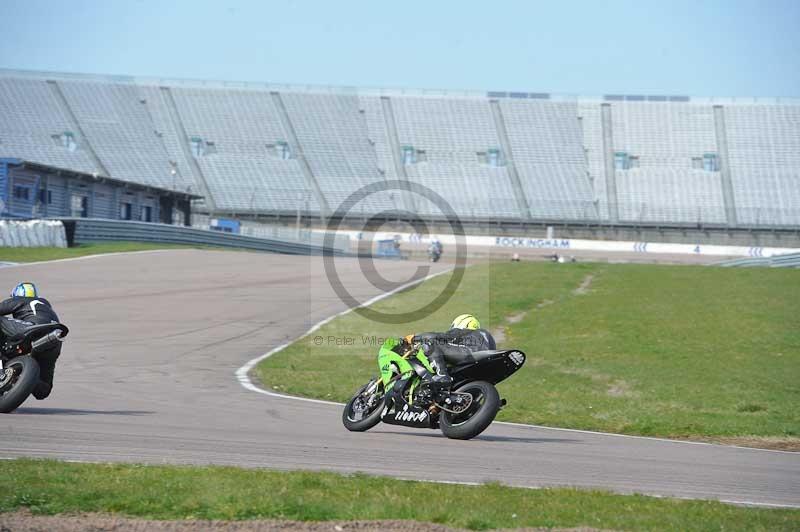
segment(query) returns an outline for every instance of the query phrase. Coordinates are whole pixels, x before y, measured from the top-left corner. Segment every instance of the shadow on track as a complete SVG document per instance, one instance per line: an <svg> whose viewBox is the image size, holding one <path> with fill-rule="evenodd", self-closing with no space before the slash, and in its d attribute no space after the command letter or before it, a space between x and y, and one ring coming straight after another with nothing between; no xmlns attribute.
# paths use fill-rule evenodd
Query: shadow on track
<svg viewBox="0 0 800 532"><path fill-rule="evenodd" d="M82 409L60 408L21 407L15 413L19 414L34 415L105 415L128 416L136 416L154 414L155 412L151 411L129 410L90 410Z"/></svg>
<svg viewBox="0 0 800 532"><path fill-rule="evenodd" d="M480 435L473 439L475 440L482 441L512 442L531 443L581 443L581 440L565 438L539 438L517 437L490 435Z"/></svg>
<svg viewBox="0 0 800 532"><path fill-rule="evenodd" d="M480 435L469 441L500 442L529 443L582 443L581 440L564 438L551 438L541 437L537 438L529 437L519 437L492 435ZM374 430L369 433L382 434L391 434L397 436L415 437L438 438L449 441L459 441L457 440L450 440L440 433L434 432L428 433L414 432L406 433L383 431L376 431Z"/></svg>

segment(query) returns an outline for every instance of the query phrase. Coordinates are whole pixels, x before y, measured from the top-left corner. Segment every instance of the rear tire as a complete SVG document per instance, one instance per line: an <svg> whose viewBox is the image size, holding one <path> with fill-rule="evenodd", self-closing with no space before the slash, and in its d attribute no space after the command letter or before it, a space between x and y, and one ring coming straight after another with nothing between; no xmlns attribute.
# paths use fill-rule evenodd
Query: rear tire
<svg viewBox="0 0 800 532"><path fill-rule="evenodd" d="M463 414L454 414L442 411L439 418L441 430L446 437L453 439L468 440L480 434L493 422L501 405L499 394L493 384L483 381L474 381L463 385L453 391L463 393L470 393L473 397L473 405Z"/></svg>
<svg viewBox="0 0 800 532"><path fill-rule="evenodd" d="M353 407L355 402L361 398L363 401L362 393L375 381L372 381L361 388L346 404L342 416L343 425L350 431L355 432L363 432L369 430L380 422L385 400L384 396L380 397L375 405L364 418L356 421L354 418L354 412ZM375 393L382 393L383 386L380 382L378 385L380 391Z"/></svg>
<svg viewBox="0 0 800 532"><path fill-rule="evenodd" d="M40 369L36 360L27 354L13 359L4 364L5 371L11 369L14 373L10 378L4 375L0 380L5 384L0 385L0 413L10 413L20 406L28 397L39 382Z"/></svg>

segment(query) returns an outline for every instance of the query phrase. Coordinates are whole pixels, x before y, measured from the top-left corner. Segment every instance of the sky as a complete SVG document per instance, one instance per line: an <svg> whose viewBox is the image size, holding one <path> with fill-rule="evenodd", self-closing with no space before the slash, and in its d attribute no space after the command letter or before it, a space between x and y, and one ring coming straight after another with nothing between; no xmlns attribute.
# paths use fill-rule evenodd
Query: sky
<svg viewBox="0 0 800 532"><path fill-rule="evenodd" d="M800 96L800 0L520 1L427 0L387 1L245 0L208 2L203 0L0 0L0 68L158 77L369 87L504 90L590 95L615 94L658 94L703 96Z"/></svg>

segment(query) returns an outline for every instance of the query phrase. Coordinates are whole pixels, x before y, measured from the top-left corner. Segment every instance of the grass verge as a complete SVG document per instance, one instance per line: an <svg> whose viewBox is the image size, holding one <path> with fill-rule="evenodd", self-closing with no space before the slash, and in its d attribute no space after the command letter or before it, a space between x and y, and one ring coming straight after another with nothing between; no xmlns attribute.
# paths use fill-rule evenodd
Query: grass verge
<svg viewBox="0 0 800 532"><path fill-rule="evenodd" d="M466 312L477 314L485 328L502 332L504 346L522 349L529 355L525 367L498 387L509 404L498 416L502 420L630 434L683 438L738 439L757 445L779 440L781 449L800 449L800 386L800 274L790 269L728 269L698 266L519 263L496 263L469 267L462 283L442 309L399 327L370 321L351 312L259 364L254 373L265 385L292 394L343 401L378 371L374 360L381 337L446 328L453 316ZM401 312L414 309L426 294L438 294L448 281L446 275L375 304L376 310Z"/></svg>
<svg viewBox="0 0 800 532"><path fill-rule="evenodd" d="M44 261L69 258L73 258L91 255L111 253L165 249L181 249L198 248L198 246L120 241L122 242L113 242L86 244L82 244L69 248L46 247L30 248L22 248L0 247L0 261L16 262L20 263Z"/></svg>
<svg viewBox="0 0 800 532"><path fill-rule="evenodd" d="M569 489L530 490L499 485L465 486L406 481L361 475L345 476L331 473L281 472L223 467L196 467L84 464L22 459L3 462L3 474L0 478L0 513L26 508L37 514L100 512L150 519L211 519L234 520L275 518L308 521L370 519L410 519L473 529L520 527L589 527L624 530L674 529L679 530L797 530L800 526L800 510L746 508L708 501L689 501Z"/></svg>

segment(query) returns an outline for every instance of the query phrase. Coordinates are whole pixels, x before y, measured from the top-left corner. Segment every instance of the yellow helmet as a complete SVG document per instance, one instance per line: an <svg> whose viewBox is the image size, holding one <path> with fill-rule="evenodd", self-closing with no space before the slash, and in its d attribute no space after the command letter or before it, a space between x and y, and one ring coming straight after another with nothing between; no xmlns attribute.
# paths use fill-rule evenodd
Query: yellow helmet
<svg viewBox="0 0 800 532"><path fill-rule="evenodd" d="M469 329L474 330L480 328L480 323L476 317L470 314L463 314L456 317L453 321L451 325L451 329Z"/></svg>

